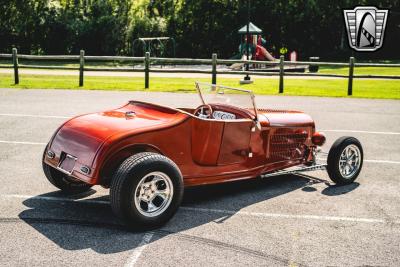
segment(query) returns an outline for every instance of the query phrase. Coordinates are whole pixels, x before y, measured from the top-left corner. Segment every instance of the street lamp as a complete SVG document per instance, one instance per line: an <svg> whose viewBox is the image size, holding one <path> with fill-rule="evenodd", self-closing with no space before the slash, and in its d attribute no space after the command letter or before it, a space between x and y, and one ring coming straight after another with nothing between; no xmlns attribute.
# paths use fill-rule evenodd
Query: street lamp
<svg viewBox="0 0 400 267"><path fill-rule="evenodd" d="M246 59L248 62L249 58L249 51L250 47L249 46L250 38L249 34L250 18L250 0L247 0L247 17L246 36ZM253 83L249 74L247 73L243 80L240 81L240 84L248 84ZM249 65L247 62L245 65L245 69L248 73L249 70Z"/></svg>

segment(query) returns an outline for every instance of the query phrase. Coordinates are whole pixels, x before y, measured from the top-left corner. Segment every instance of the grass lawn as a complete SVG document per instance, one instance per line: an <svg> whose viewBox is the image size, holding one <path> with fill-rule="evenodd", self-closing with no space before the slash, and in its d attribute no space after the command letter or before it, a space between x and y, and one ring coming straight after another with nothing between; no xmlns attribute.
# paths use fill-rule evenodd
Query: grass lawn
<svg viewBox="0 0 400 267"><path fill-rule="evenodd" d="M354 75L396 75L400 76L400 67L355 67L354 70ZM349 71L349 67L335 67L329 66L331 67L320 67L318 73L331 74L335 74L348 75Z"/></svg>
<svg viewBox="0 0 400 267"><path fill-rule="evenodd" d="M9 74L0 74L0 88L11 88L32 89L36 88L45 89L74 89L78 90L82 89L91 90L121 90L144 91L144 79L140 77L93 77L89 76L85 77L84 86L78 87L78 76L33 75L20 74L20 85L13 85L13 76ZM347 79L287 79L284 81L285 89L284 95L323 96L342 97L346 97L347 93ZM355 79L353 86L353 97L370 98L379 98L400 99L400 80L359 80ZM175 92L194 92L194 82L198 81L210 83L210 79L202 78L170 78L150 77L150 91ZM274 79L255 79L254 83L250 85L239 85L238 79L232 78L221 78L217 80L218 84L235 87L239 87L253 90L257 94L263 94L278 95L278 78Z"/></svg>

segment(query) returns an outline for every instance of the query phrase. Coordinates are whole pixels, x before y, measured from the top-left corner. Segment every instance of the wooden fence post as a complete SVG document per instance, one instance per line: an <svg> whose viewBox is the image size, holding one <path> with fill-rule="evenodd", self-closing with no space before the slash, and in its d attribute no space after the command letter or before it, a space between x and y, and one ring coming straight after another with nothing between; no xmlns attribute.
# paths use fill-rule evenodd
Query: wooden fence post
<svg viewBox="0 0 400 267"><path fill-rule="evenodd" d="M354 57L350 57L349 62L349 69L348 86L348 91L347 95L350 96L352 95L353 87L353 82L354 66Z"/></svg>
<svg viewBox="0 0 400 267"><path fill-rule="evenodd" d="M79 86L82 87L84 83L84 67L85 61L84 57L85 53L84 50L80 50L80 60L79 77Z"/></svg>
<svg viewBox="0 0 400 267"><path fill-rule="evenodd" d="M217 55L218 54L214 53L212 55L212 84L216 84L217 82Z"/></svg>
<svg viewBox="0 0 400 267"><path fill-rule="evenodd" d="M145 70L145 89L148 89L149 87L149 72L150 58L150 54L151 53L147 52L145 54L144 64Z"/></svg>
<svg viewBox="0 0 400 267"><path fill-rule="evenodd" d="M282 55L280 56L279 73L279 93L283 93L284 91L284 56Z"/></svg>
<svg viewBox="0 0 400 267"><path fill-rule="evenodd" d="M18 60L17 50L18 49L14 48L13 47L12 52L13 65L14 71L14 78L15 84L19 84L19 77Z"/></svg>

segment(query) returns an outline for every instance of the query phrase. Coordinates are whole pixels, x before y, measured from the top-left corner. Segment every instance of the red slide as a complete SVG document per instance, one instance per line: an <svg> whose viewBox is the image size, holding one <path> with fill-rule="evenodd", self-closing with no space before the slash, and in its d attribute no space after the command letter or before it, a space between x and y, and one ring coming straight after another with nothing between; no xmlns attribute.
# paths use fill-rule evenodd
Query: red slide
<svg viewBox="0 0 400 267"><path fill-rule="evenodd" d="M256 47L255 59L258 60L263 60L276 61L277 59L272 56L264 47L258 44Z"/></svg>

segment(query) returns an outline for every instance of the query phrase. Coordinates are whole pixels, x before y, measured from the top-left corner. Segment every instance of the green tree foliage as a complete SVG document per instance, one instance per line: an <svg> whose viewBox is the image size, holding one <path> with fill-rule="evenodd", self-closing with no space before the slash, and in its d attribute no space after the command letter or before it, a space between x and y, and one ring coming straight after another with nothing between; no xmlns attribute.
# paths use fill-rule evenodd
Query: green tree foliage
<svg viewBox="0 0 400 267"><path fill-rule="evenodd" d="M132 55L132 41L139 37L172 36L177 40L177 56L210 58L211 53L216 52L220 58L228 58L237 53L240 40L237 30L247 22L246 0L12 0L0 0L0 52L9 53L12 47L17 47L21 53L44 54L77 54L81 48L91 55ZM319 56L325 58L345 58L352 54L359 57L399 59L398 39L400 35L400 0L361 0L357 1L343 0L334 1L328 0L250 0L251 21L264 31L263 36L267 41L266 48L278 57L280 47L287 47L289 51L297 50L301 59L310 56ZM371 5L390 10L384 45L380 51L375 53L355 53L348 47L346 31L344 25L342 8L352 8L357 5Z"/></svg>

